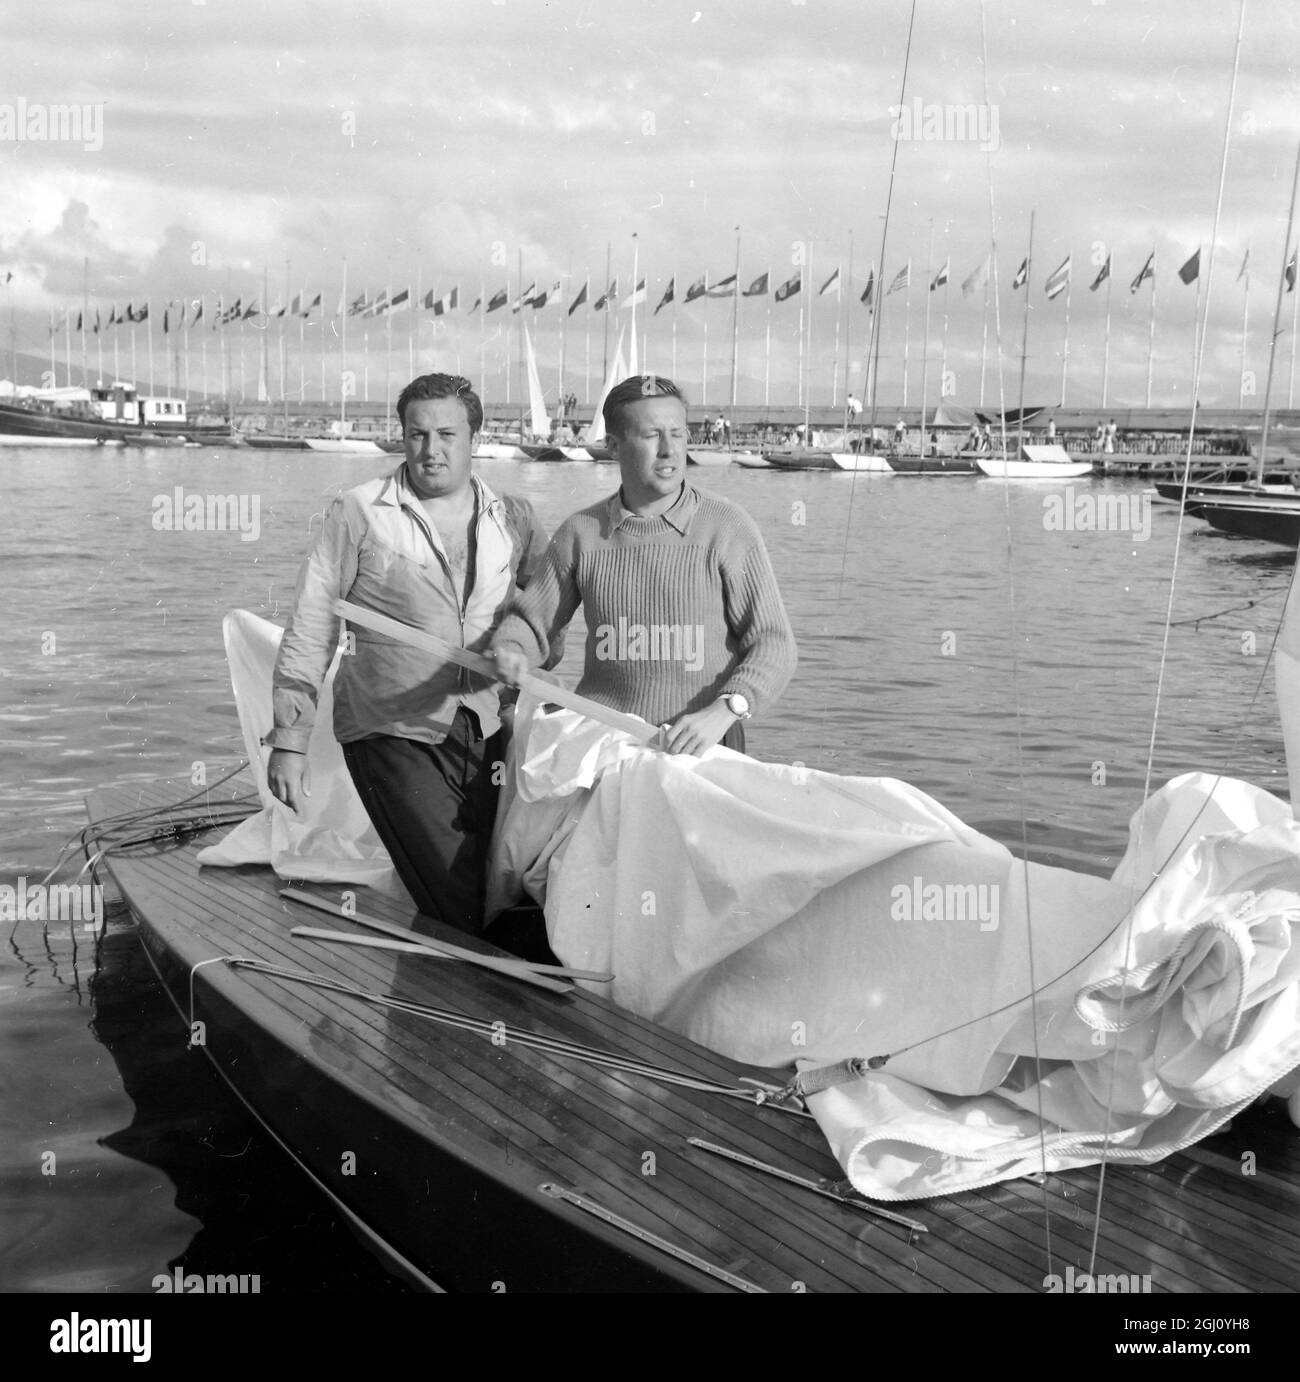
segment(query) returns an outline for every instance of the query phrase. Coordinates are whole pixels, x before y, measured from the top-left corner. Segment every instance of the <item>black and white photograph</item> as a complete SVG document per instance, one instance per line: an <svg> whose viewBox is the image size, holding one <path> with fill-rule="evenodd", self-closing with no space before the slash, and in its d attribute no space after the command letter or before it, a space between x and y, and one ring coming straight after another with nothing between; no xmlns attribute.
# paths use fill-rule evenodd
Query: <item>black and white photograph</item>
<svg viewBox="0 0 1300 1382"><path fill-rule="evenodd" d="M0 110L0 560L8 626L0 676L0 1286L30 1359L82 1352L174 1367L249 1356L245 1322L292 1323L307 1362L392 1319L425 1347L440 1295L888 1294L955 1359L983 1295L1090 1295L1087 1313L1028 1305L1029 1326L1070 1330L1081 1356L1280 1354L1286 1321L1262 1299L1300 1291L1300 289L1300 9L1258 0L474 0L56 1L5 15Z"/></svg>

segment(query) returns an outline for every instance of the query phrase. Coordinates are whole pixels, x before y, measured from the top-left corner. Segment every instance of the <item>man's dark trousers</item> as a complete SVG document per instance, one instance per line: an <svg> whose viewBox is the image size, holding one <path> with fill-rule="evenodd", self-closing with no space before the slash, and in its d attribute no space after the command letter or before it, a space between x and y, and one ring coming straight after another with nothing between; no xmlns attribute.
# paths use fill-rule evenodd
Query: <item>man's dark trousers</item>
<svg viewBox="0 0 1300 1382"><path fill-rule="evenodd" d="M476 714L460 706L446 740L436 745L389 736L375 736L342 745L345 761L363 803L402 880L420 911L459 929L476 934L482 932L486 865L499 788L493 780L495 766L504 756L500 732L484 741Z"/></svg>

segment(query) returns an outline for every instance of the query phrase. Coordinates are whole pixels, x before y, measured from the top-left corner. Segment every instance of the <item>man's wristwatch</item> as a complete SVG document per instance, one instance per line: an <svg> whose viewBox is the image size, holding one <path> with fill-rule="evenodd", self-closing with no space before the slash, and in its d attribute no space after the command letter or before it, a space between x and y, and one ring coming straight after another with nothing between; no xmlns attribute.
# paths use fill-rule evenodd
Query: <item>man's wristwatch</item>
<svg viewBox="0 0 1300 1382"><path fill-rule="evenodd" d="M751 717L750 705L746 697L739 693L730 693L719 697L725 704L730 713L740 720L746 720Z"/></svg>

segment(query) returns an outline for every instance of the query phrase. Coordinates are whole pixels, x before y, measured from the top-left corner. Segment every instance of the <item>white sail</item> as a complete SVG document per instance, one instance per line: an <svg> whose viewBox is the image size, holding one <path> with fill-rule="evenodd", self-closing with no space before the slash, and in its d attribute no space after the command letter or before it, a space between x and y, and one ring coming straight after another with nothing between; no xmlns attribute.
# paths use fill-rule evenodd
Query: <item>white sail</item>
<svg viewBox="0 0 1300 1382"><path fill-rule="evenodd" d="M550 422L538 373L535 351L525 322L523 326L527 371L530 418L530 426L534 437L544 440L550 437Z"/></svg>
<svg viewBox="0 0 1300 1382"><path fill-rule="evenodd" d="M605 436L605 429L602 409L605 401L614 386L628 376L629 372L622 352L624 333L624 329L620 328L615 354L597 404L592 422L583 437L583 441L590 444L602 442Z"/></svg>

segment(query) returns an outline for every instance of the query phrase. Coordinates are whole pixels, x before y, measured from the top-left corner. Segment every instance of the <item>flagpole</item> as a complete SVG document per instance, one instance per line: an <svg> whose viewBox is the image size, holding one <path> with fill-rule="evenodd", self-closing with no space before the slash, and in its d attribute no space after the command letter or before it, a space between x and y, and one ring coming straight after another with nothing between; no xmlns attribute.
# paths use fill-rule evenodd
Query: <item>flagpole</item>
<svg viewBox="0 0 1300 1382"><path fill-rule="evenodd" d="M567 323L568 316L567 305L564 300L567 295L567 291L562 294L560 299L561 315L561 331L558 388L562 421L567 421L566 413L564 405L565 395L564 383L565 375L566 353ZM568 263L568 270L565 277L567 281L572 282L572 254L570 253Z"/></svg>
<svg viewBox="0 0 1300 1382"><path fill-rule="evenodd" d="M707 373L708 351L708 314L706 305L704 320L702 368L701 383L701 407L705 406L707 402Z"/></svg>
<svg viewBox="0 0 1300 1382"><path fill-rule="evenodd" d="M983 322L979 395L979 405L982 410L985 404L985 392L988 334L990 287L990 282L992 275L992 267L989 263L985 273L984 291Z"/></svg>
<svg viewBox="0 0 1300 1382"><path fill-rule="evenodd" d="M911 288L910 259L909 257L905 301L905 342L903 362L902 395L902 405L905 410L907 404L910 345L910 302Z"/></svg>
<svg viewBox="0 0 1300 1382"><path fill-rule="evenodd" d="M1152 286L1149 319L1148 362L1146 392L1146 408L1151 408L1152 392L1155 319L1156 279L1156 250L1152 251L1151 262L1152 271L1151 278Z"/></svg>
<svg viewBox="0 0 1300 1382"><path fill-rule="evenodd" d="M103 382L103 328L99 323L99 310L97 306L97 328L95 333L97 352L97 369L98 383L102 388ZM188 393L188 356L187 359L187 372L186 376Z"/></svg>
<svg viewBox="0 0 1300 1382"><path fill-rule="evenodd" d="M675 284L675 269L671 280L674 290L672 303L671 334L671 377L675 380L677 376L677 331L678 297Z"/></svg>
<svg viewBox="0 0 1300 1382"><path fill-rule="evenodd" d="M391 384L392 326L393 312L392 308L393 284L390 259L388 266L387 305L385 312L386 326L385 374L385 440L391 439L392 388Z"/></svg>
<svg viewBox="0 0 1300 1382"><path fill-rule="evenodd" d="M57 387L57 347L56 343L57 333L52 307L49 314L49 338L51 367L50 374L51 387ZM15 353L13 363L13 382L17 385L16 338L16 333L11 330L11 348ZM10 300L11 312L11 328L13 321L13 301L12 296Z"/></svg>
<svg viewBox="0 0 1300 1382"><path fill-rule="evenodd" d="M1259 461L1256 480L1257 485L1263 486L1270 427L1270 401L1277 341L1287 263L1286 249L1292 242L1297 190L1300 186L1300 147L1298 145L1296 163L1288 209L1288 220L1283 249L1283 271L1278 283L1265 388L1263 417Z"/></svg>
<svg viewBox="0 0 1300 1382"><path fill-rule="evenodd" d="M151 302L146 302L147 341L149 368L149 382L151 394L154 389L154 371L153 336L152 332L153 322L153 314L151 308Z"/></svg>
<svg viewBox="0 0 1300 1382"><path fill-rule="evenodd" d="M300 406L305 404L306 400L305 381L305 323L312 307L307 301L308 288L304 279L302 291L301 306L298 315L300 344L299 399ZM324 315L322 301L322 316Z"/></svg>
<svg viewBox="0 0 1300 1382"><path fill-rule="evenodd" d="M1029 321L1032 277L1032 247L1035 212L1031 210L1028 249L1026 257L1025 299L1019 391L1017 446L1017 459L1020 455L1023 442L1024 410L1024 395L1027 359L1027 342ZM1008 459L1004 449L1004 461Z"/></svg>
<svg viewBox="0 0 1300 1382"><path fill-rule="evenodd" d="M480 318L480 355L479 388L486 392L486 357L485 353L486 303L485 279L481 277L480 284L479 306Z"/></svg>
<svg viewBox="0 0 1300 1382"><path fill-rule="evenodd" d="M735 437L735 410L737 402L738 372L738 316L740 293L739 271L740 267L740 227L736 226L736 246L733 277L733 307L730 400L730 430L728 439L729 443Z"/></svg>
<svg viewBox="0 0 1300 1382"><path fill-rule="evenodd" d="M854 288L853 276L854 242L853 232L850 227L849 234L847 292L842 293L844 308L844 327L845 349L843 376L845 398L844 411L844 445L848 447L849 409L849 375L852 349L851 312L851 301Z"/></svg>
<svg viewBox="0 0 1300 1382"><path fill-rule="evenodd" d="M88 275L89 259L87 255L83 259L83 309L81 317L81 359L83 379L83 387L88 387L88 365L85 328L88 315Z"/></svg>
<svg viewBox="0 0 1300 1382"><path fill-rule="evenodd" d="M1297 326L1300 321L1297 310L1300 306L1300 295L1293 285L1290 290L1293 297L1293 320L1290 347L1290 354L1288 400L1288 409L1293 408L1295 381L1296 337Z"/></svg>
<svg viewBox="0 0 1300 1382"><path fill-rule="evenodd" d="M1249 272L1247 268L1243 275L1244 282L1243 293L1243 318L1241 352L1241 363L1239 383L1239 408L1245 409L1245 384L1248 329L1249 295ZM1249 251L1247 249L1247 260Z"/></svg>
<svg viewBox="0 0 1300 1382"><path fill-rule="evenodd" d="M347 260L345 255L342 261L342 289L340 331L340 438L346 434L347 359L347 323L349 312L347 277Z"/></svg>
<svg viewBox="0 0 1300 1382"><path fill-rule="evenodd" d="M1062 359L1061 392L1060 405L1063 409L1066 405L1067 384L1069 331L1072 285L1072 263L1067 277Z"/></svg>
<svg viewBox="0 0 1300 1382"><path fill-rule="evenodd" d="M798 350L798 371L797 404L798 408L802 409L804 400L804 295L801 291L797 328Z"/></svg>
<svg viewBox="0 0 1300 1382"><path fill-rule="evenodd" d="M184 393L188 405L191 394L190 353L190 302L184 302L183 326L184 330ZM102 378L102 355L100 365L100 373Z"/></svg>
<svg viewBox="0 0 1300 1382"><path fill-rule="evenodd" d="M803 387L804 411L804 445L807 449L811 444L810 411L811 407L810 386L806 376L811 364L813 333L813 305L812 288L814 283L813 264L813 241L809 239L807 266L809 291L808 298L807 329L807 348L804 356L803 365L805 376Z"/></svg>
<svg viewBox="0 0 1300 1382"><path fill-rule="evenodd" d="M944 285L944 319L941 358L940 403L947 397L947 355L951 280L950 235L951 221L945 227L945 263L946 275Z"/></svg>
<svg viewBox="0 0 1300 1382"><path fill-rule="evenodd" d="M641 372L637 358L636 313L639 264L639 241L637 232L632 233L634 256L632 278L630 334L630 374L634 375Z"/></svg>
<svg viewBox="0 0 1300 1382"><path fill-rule="evenodd" d="M926 409L928 393L928 350L930 326L930 306L933 293L933 245L934 235L933 220L931 218L926 277L927 287L924 320L923 356L919 450L919 454L924 458L926 454Z"/></svg>
<svg viewBox="0 0 1300 1382"><path fill-rule="evenodd" d="M1111 293L1114 275L1110 270L1110 256L1108 252L1107 264L1108 268L1107 277L1107 288L1103 367L1102 394L1101 402L1103 410L1107 407L1109 354L1110 348L1111 316Z"/></svg>
<svg viewBox="0 0 1300 1382"><path fill-rule="evenodd" d="M764 404L765 410L770 408L770 370L771 352L770 347L772 294L773 290L770 275L768 282L769 290L766 296L765 358Z"/></svg>
<svg viewBox="0 0 1300 1382"><path fill-rule="evenodd" d="M612 263L612 244L607 241L607 253L605 283L604 335L602 371L602 389L604 385L604 380L608 378L609 367L608 350L609 319L610 307L608 296Z"/></svg>
<svg viewBox="0 0 1300 1382"><path fill-rule="evenodd" d="M1199 319L1199 302L1201 291L1201 279L1199 261L1198 257L1195 285L1192 343L1192 365L1191 378L1194 382L1196 378L1196 349L1197 327ZM1192 399L1194 406L1197 400Z"/></svg>
<svg viewBox="0 0 1300 1382"><path fill-rule="evenodd" d="M591 400L590 381L590 358L591 352L590 329L591 320L590 313L591 309L589 297L589 279L590 275L589 270L586 278L588 302L584 304L587 308L584 319L584 339L585 343L584 366L584 405L590 405Z"/></svg>

